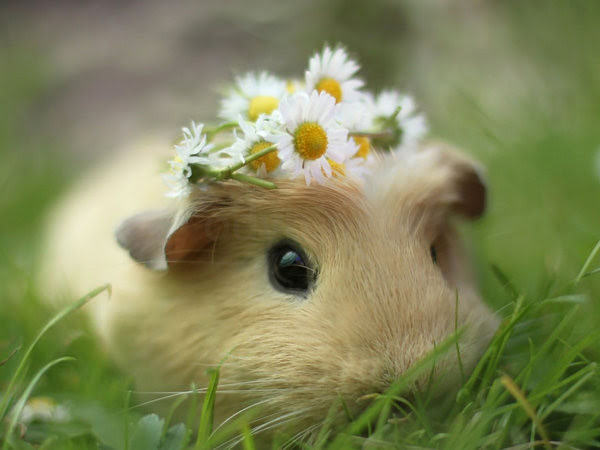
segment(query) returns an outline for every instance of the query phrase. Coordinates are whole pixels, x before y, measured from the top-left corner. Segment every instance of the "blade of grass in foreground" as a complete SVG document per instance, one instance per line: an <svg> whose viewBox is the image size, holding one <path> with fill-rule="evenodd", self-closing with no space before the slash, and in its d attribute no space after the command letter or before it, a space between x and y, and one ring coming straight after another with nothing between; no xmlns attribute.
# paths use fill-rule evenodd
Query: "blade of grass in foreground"
<svg viewBox="0 0 600 450"><path fill-rule="evenodd" d="M111 294L111 285L107 284L93 290L62 310L51 319L41 330L27 349L22 358L15 372L11 378L0 403L0 420L5 417L12 396L12 392L17 381L20 379L31 354L36 345L46 332L62 319L71 313L80 308L96 296L105 291Z"/></svg>
<svg viewBox="0 0 600 450"><path fill-rule="evenodd" d="M600 241L598 241L586 260L579 273L574 281L574 285L577 286L585 275L594 259L600 250Z"/></svg>
<svg viewBox="0 0 600 450"><path fill-rule="evenodd" d="M50 362L37 372L15 405L10 423L2 449L8 449L9 441L12 440L14 430L25 406L26 402L40 379L44 374L47 371L53 366L63 362L76 360L75 358L69 357L62 357Z"/></svg>
<svg viewBox="0 0 600 450"><path fill-rule="evenodd" d="M0 367L1 367L10 361L16 354L19 351L20 347L15 347L11 352L4 360L0 361Z"/></svg>
<svg viewBox="0 0 600 450"><path fill-rule="evenodd" d="M197 441L195 446L196 450L202 448L208 444L209 437L212 433L214 416L214 407L219 377L219 368L209 369L210 377L210 381L203 403L198 431Z"/></svg>
<svg viewBox="0 0 600 450"><path fill-rule="evenodd" d="M504 375L500 379L502 384L518 402L529 417L536 427L543 440L544 447L548 449L551 448L548 435L544 426L543 425L541 420L521 389L517 386L512 378L508 375Z"/></svg>
<svg viewBox="0 0 600 450"><path fill-rule="evenodd" d="M243 428L242 430L244 439L243 438L243 442L244 450L256 450L256 448L252 435L251 431L248 425L246 424Z"/></svg>

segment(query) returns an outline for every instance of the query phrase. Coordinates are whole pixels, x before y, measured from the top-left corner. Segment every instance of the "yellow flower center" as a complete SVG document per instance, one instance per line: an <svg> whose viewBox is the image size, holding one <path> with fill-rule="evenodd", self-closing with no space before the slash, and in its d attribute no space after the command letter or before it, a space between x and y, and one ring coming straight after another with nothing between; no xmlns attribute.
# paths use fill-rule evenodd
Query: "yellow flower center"
<svg viewBox="0 0 600 450"><path fill-rule="evenodd" d="M172 161L175 163L179 163L179 164L183 163L183 161L179 155L175 155ZM176 168L172 166L171 165L170 172L171 174L176 175L177 175L178 172Z"/></svg>
<svg viewBox="0 0 600 450"><path fill-rule="evenodd" d="M255 160L250 162L250 164L254 170L257 170L264 164L267 172L271 172L277 168L281 162L278 156L278 151L273 151ZM257 143L252 146L250 150L250 154L255 154L273 145L271 142L263 141Z"/></svg>
<svg viewBox="0 0 600 450"><path fill-rule="evenodd" d="M248 116L251 121L256 121L261 114L269 114L278 107L279 101L277 98L270 96L256 96L250 100L248 112Z"/></svg>
<svg viewBox="0 0 600 450"><path fill-rule="evenodd" d="M365 160L370 152L370 140L368 137L360 136L353 136L354 141L359 147L357 151L353 157L363 157Z"/></svg>
<svg viewBox="0 0 600 450"><path fill-rule="evenodd" d="M336 177L342 175L340 176L345 176L346 172L345 168L346 169L344 164L338 163L330 159L327 159L327 160L331 167L332 171L332 176Z"/></svg>
<svg viewBox="0 0 600 450"><path fill-rule="evenodd" d="M326 151L328 143L327 135L325 131L318 123L312 122L305 122L296 129L294 136L294 145L295 149L304 160L315 160L322 156Z"/></svg>
<svg viewBox="0 0 600 450"><path fill-rule="evenodd" d="M339 103L342 99L342 92L340 84L338 81L332 78L323 78L317 83L316 87L317 91L321 92L324 91L326 92L336 99L336 103Z"/></svg>
<svg viewBox="0 0 600 450"><path fill-rule="evenodd" d="M296 91L297 85L297 81L293 80L288 80L286 83L286 91L290 94L294 93Z"/></svg>

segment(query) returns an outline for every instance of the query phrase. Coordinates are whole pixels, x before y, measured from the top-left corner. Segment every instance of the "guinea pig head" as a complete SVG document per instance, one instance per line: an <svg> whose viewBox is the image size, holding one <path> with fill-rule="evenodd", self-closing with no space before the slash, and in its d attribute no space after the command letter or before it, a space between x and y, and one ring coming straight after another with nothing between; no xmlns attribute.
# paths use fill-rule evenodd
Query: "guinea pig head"
<svg viewBox="0 0 600 450"><path fill-rule="evenodd" d="M153 296L160 297L161 312L146 308L144 317L160 314L160 320L153 320L152 333L138 335L138 345L152 347L145 355L157 360L153 370L167 379L202 384L206 365L221 363L221 388L239 394L223 396L222 402L237 410L250 399L298 419L321 417L340 395L350 408L360 408L358 399L367 394L382 392L460 328L459 345L463 367L472 367L497 326L497 319L481 301L453 223L456 218L477 219L485 209L485 189L480 170L473 162L444 147L430 147L407 158L383 157L362 186L344 178L331 178L326 184L306 186L303 180L277 180L278 189L269 190L230 181L195 190L186 206L173 218L159 214L141 215L127 221L116 233L120 243L139 261L166 272L152 287ZM455 346L435 363L434 376L448 384L456 383L459 374ZM178 345L168 358L163 355L170 339ZM410 385L419 390L431 370Z"/></svg>

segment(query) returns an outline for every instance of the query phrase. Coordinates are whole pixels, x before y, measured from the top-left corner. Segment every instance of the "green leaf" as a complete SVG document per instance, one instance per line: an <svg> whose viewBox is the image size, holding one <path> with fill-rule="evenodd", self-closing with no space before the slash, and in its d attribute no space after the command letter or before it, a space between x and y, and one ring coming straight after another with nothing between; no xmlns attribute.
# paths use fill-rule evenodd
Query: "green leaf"
<svg viewBox="0 0 600 450"><path fill-rule="evenodd" d="M159 448L162 450L181 450L184 448L187 435L187 431L186 426L182 423L170 427L165 436L162 444Z"/></svg>
<svg viewBox="0 0 600 450"><path fill-rule="evenodd" d="M105 446L112 449L122 449L125 447L123 439L127 419L121 414L116 413L94 404L85 403L83 404L72 404L70 409L73 417L74 417L90 426L90 431L97 440Z"/></svg>
<svg viewBox="0 0 600 450"><path fill-rule="evenodd" d="M141 418L133 428L128 448L131 450L156 450L159 448L162 429L164 423L164 419L160 419L156 414L150 414Z"/></svg>

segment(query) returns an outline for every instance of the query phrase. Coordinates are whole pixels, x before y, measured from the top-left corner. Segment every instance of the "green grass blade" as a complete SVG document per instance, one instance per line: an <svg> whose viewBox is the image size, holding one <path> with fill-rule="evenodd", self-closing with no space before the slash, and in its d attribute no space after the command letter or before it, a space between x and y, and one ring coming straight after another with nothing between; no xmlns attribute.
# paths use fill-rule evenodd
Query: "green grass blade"
<svg viewBox="0 0 600 450"><path fill-rule="evenodd" d="M331 429L336 416L337 411L339 408L341 402L334 402L330 407L327 415L321 426L314 442L313 450L321 450L324 446L328 437L331 433Z"/></svg>
<svg viewBox="0 0 600 450"><path fill-rule="evenodd" d="M209 369L210 377L210 381L203 403L195 448L198 449L202 448L207 444L213 428L214 416L214 406L216 397L216 393L219 380L219 368Z"/></svg>
<svg viewBox="0 0 600 450"><path fill-rule="evenodd" d="M20 349L20 347L15 347L10 353L4 360L0 361L0 367L4 366L7 363L11 360Z"/></svg>
<svg viewBox="0 0 600 450"><path fill-rule="evenodd" d="M597 365L594 363L582 369L577 375L582 376L574 383L564 392L551 404L545 409L541 415L540 420L544 420L548 416L570 396L575 392L589 379L596 374Z"/></svg>
<svg viewBox="0 0 600 450"><path fill-rule="evenodd" d="M246 424L245 424L242 429L243 437L243 446L244 450L256 450L256 448L252 434L250 429L248 425Z"/></svg>
<svg viewBox="0 0 600 450"><path fill-rule="evenodd" d="M584 277L590 276L596 274L596 273L600 273L600 268L597 268L585 273L583 276Z"/></svg>
<svg viewBox="0 0 600 450"><path fill-rule="evenodd" d="M507 275L500 268L500 267L495 264L491 264L490 266L492 273L497 279L503 288L504 288L513 300L519 297L519 292Z"/></svg>
<svg viewBox="0 0 600 450"><path fill-rule="evenodd" d="M111 285L107 284L93 290L62 310L51 319L41 330L27 349L22 358L6 389L0 405L0 420L5 416L12 394L16 382L22 374L23 371L35 346L44 335L49 330L57 323L65 317L80 308L92 299L106 290L110 296L111 289Z"/></svg>
<svg viewBox="0 0 600 450"><path fill-rule="evenodd" d="M542 423L542 421L537 414L533 406L529 402L523 392L508 375L503 375L501 378L501 383L511 394L517 401L535 425L539 433L543 439L543 445L547 448L551 448L549 438L545 428Z"/></svg>
<svg viewBox="0 0 600 450"><path fill-rule="evenodd" d="M465 383L465 373L461 355L460 350L460 346L458 338L455 343L458 365L459 365L459 370L461 378L461 383ZM455 291L455 307L454 328L454 332L457 333L459 329L458 325L459 319L459 314L458 316L459 308L459 297L458 288Z"/></svg>
<svg viewBox="0 0 600 450"><path fill-rule="evenodd" d="M124 449L129 450L129 439L130 441L129 430L129 409L132 391L128 390L125 397L124 406L124 413L126 417L124 421L124 428L123 426L124 434Z"/></svg>
<svg viewBox="0 0 600 450"><path fill-rule="evenodd" d="M47 364L37 372L26 388L14 407L9 427L6 435L6 439L3 446L3 450L8 448L8 442L10 438L12 438L13 433L25 405L31 393L43 375L52 367L63 362L76 360L71 357L61 357Z"/></svg>
<svg viewBox="0 0 600 450"><path fill-rule="evenodd" d="M199 394L195 383L192 383L191 388L191 393L189 394L190 402L188 406L187 418L185 423L187 432L184 441L184 446L186 446L190 443L193 433L193 429L195 425L197 415L198 405L198 400Z"/></svg>
<svg viewBox="0 0 600 450"><path fill-rule="evenodd" d="M182 395L177 398L171 405L167 414L165 418L165 423L162 434L161 438L165 438L167 432L172 427L171 423L176 410L183 402L187 400L188 396L186 395Z"/></svg>
<svg viewBox="0 0 600 450"><path fill-rule="evenodd" d="M556 343L563 332L568 329L572 328L574 322L577 318L577 313L579 309L576 305L570 310L558 324L550 335L545 340L542 346L536 351L534 356L529 362L526 368L528 369L533 367L551 350L552 346ZM519 383L523 383L523 378L519 376L515 379ZM524 370L522 374L526 373Z"/></svg>
<svg viewBox="0 0 600 450"><path fill-rule="evenodd" d="M516 325L528 311L528 307L522 307L524 300L524 296L519 296L515 302L515 307L511 316L504 320L499 327L487 348L472 372L465 385L458 391L457 398L458 403L464 404L474 391L476 384L486 386L490 385L490 381L496 372L498 362Z"/></svg>
<svg viewBox="0 0 600 450"><path fill-rule="evenodd" d="M589 268L589 267L600 250L600 240L599 240L589 255L581 269L574 282L575 286L578 285L587 272Z"/></svg>

